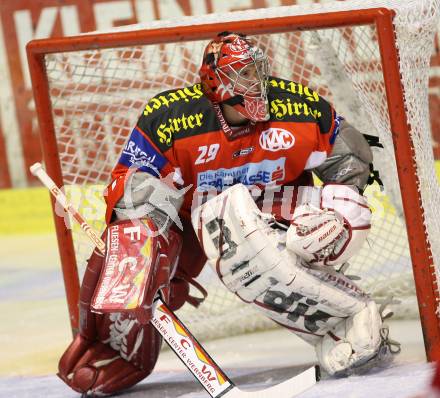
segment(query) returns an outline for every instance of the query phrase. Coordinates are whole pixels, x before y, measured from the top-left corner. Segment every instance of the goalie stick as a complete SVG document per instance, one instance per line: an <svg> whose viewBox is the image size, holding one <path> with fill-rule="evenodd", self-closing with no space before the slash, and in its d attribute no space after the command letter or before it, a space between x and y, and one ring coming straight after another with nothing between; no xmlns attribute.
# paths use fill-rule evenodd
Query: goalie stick
<svg viewBox="0 0 440 398"><path fill-rule="evenodd" d="M313 366L301 373L277 385L258 391L243 391L236 387L185 326L158 296L155 303L151 324L157 329L165 341L212 398L266 398L270 397L283 398L291 398L311 387L319 380L319 366ZM105 255L105 244L102 240L73 206L42 167L41 163L35 163L30 168L31 173L40 179L59 203L80 225L81 229L86 233L100 251Z"/></svg>

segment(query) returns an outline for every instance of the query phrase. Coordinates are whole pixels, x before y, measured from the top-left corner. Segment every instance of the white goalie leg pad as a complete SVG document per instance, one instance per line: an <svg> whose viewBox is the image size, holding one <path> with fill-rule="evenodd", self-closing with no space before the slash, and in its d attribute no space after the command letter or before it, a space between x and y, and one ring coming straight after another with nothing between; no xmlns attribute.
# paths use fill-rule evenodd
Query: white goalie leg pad
<svg viewBox="0 0 440 398"><path fill-rule="evenodd" d="M320 364L331 375L346 371L364 364L378 353L382 341L380 333L382 325L382 320L379 311L375 302L371 300L364 309L344 320L324 336L315 347Z"/></svg>
<svg viewBox="0 0 440 398"><path fill-rule="evenodd" d="M343 320L361 311L369 300L368 296L351 281L338 273L309 269L300 265L300 259L285 247L285 232L271 227L272 216L262 213L257 207L245 186L237 184L199 207L192 214L193 224L210 263L225 286L245 302L251 303L266 315L295 332L301 337L315 345L324 335Z"/></svg>
<svg viewBox="0 0 440 398"><path fill-rule="evenodd" d="M255 204L246 187L241 184L237 184L193 211L192 216L193 225L207 257L208 261L227 288L236 293L257 275L267 272L276 266L281 260L273 254L272 248L277 246L280 239L279 234L268 225L267 216L262 213ZM248 263L252 260L252 265Z"/></svg>
<svg viewBox="0 0 440 398"><path fill-rule="evenodd" d="M314 194L304 195L301 202L295 209L287 235L286 242L287 247L307 262L314 265L341 265L347 261L360 250L366 239L371 227L371 212L365 197L359 194L355 187L329 184L323 188L315 187L310 189ZM320 192L320 195L316 195L316 191Z"/></svg>

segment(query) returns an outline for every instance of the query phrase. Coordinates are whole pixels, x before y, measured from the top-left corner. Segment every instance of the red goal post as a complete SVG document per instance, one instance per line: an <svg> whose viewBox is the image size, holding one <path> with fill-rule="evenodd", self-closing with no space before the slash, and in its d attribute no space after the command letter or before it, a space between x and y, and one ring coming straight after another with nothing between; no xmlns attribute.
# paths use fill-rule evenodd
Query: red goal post
<svg viewBox="0 0 440 398"><path fill-rule="evenodd" d="M386 94L389 121L391 128L399 181L418 302L428 360L440 360L440 333L438 313L439 297L435 267L429 238L426 231L424 207L420 191L420 183L414 156L414 147L407 116L399 62L399 54L396 48L395 29L393 23L394 11L383 8L370 8L372 9L314 13L307 15L272 17L250 20L217 22L187 26L168 27L103 33L98 32L80 36L54 39L34 40L28 44L27 50L46 170L59 187L69 184L64 174L62 162L60 158L60 146L54 121L54 104L47 72L46 56L50 54L136 46L208 40L221 31L238 31L251 35L276 34L286 32L371 25L375 27ZM78 324L79 275L77 264L77 255L72 236L72 231L67 228L62 218L55 216L55 223L72 328L76 331Z"/></svg>

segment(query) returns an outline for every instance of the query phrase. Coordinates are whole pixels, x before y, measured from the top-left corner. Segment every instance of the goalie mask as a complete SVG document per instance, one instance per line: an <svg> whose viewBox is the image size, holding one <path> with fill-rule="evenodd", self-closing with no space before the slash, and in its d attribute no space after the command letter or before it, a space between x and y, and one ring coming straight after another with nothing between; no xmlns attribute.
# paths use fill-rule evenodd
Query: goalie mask
<svg viewBox="0 0 440 398"><path fill-rule="evenodd" d="M242 35L228 32L223 32L207 45L204 53L202 65L199 72L203 88L205 92L211 101L230 105L243 116L252 121L265 121L269 119L269 112L267 95L268 61L262 49L257 46L253 40Z"/></svg>

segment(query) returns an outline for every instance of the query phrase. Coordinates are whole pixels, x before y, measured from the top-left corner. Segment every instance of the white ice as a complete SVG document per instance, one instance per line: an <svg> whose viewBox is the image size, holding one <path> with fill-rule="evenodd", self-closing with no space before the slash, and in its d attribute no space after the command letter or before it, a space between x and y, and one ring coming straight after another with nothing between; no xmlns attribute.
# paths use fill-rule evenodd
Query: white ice
<svg viewBox="0 0 440 398"><path fill-rule="evenodd" d="M57 360L71 339L62 283L56 251L56 239L42 237L26 239L28 250L22 250L23 236L18 241L3 238L0 250L0 398L41 398L80 397L55 376ZM243 390L260 390L293 376L315 361L314 351L298 338L285 330L276 330L207 342L202 341L206 349L234 382ZM390 336L402 343L402 352L391 367L369 371L368 375L338 379L323 378L316 386L299 396L301 398L410 398L426 389L429 384L433 371L432 366L426 362L420 325L417 320L390 322ZM176 398L196 398L209 397L169 349L161 353L156 369L152 375L123 395L117 395L123 397ZM41 365L45 360L49 366L36 369L36 365Z"/></svg>
<svg viewBox="0 0 440 398"><path fill-rule="evenodd" d="M314 351L294 336L282 329L245 336L234 337L206 343L205 348L224 369L229 377L243 390L260 390L282 381L298 373L314 361ZM338 379L324 377L317 385L299 396L304 398L412 398L426 389L432 377L433 367L424 360L423 347L420 343L420 329L416 321L394 321L389 325L394 337L403 343L403 351L389 367L373 369L367 375ZM132 389L127 391L123 396L133 398L141 397L158 398L201 398L210 396L196 382L171 351L167 350L162 352L156 369L151 376ZM67 388L55 375L40 377L0 377L0 397L8 398L63 397L78 397L80 395Z"/></svg>

